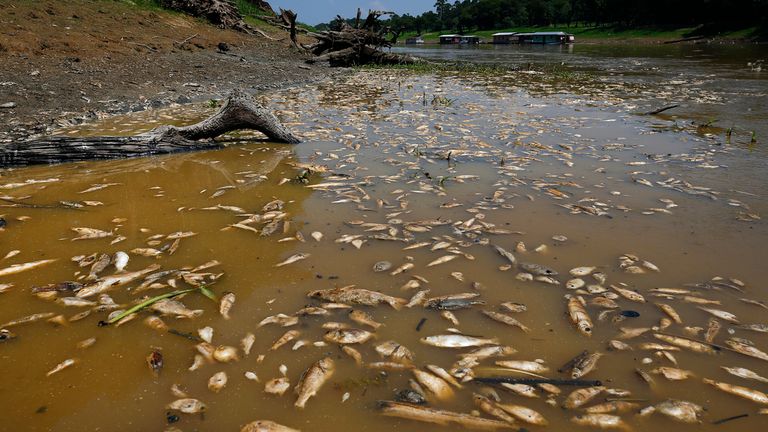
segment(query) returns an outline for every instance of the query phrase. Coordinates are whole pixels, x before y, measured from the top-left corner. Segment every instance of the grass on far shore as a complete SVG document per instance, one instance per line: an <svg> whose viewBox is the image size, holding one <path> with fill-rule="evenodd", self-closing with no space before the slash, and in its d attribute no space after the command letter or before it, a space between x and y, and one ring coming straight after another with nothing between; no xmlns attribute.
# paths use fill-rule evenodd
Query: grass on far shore
<svg viewBox="0 0 768 432"><path fill-rule="evenodd" d="M576 40L621 39L638 39L675 40L696 35L697 28L693 27L673 29L643 28L628 29L613 27L575 26L548 26L516 27L504 29L468 31L463 34L468 35L475 35L487 41L492 41L492 34L500 32L554 32L561 31L575 35ZM717 36L722 38L741 39L749 38L756 33L756 28L752 27L734 31L724 32ZM420 36L428 43L437 42L440 34L452 34L456 31L445 30L434 32L424 33ZM398 39L404 42L406 38L416 36L416 32L406 32Z"/></svg>

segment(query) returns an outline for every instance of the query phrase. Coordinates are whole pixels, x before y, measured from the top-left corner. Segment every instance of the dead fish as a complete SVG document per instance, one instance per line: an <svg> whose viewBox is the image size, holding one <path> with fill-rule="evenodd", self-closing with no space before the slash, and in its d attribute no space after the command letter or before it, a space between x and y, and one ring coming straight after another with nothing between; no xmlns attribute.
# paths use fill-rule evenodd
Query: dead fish
<svg viewBox="0 0 768 432"><path fill-rule="evenodd" d="M241 347L245 355L247 356L249 355L254 343L255 343L255 336L254 334L249 332L246 336L241 339Z"/></svg>
<svg viewBox="0 0 768 432"><path fill-rule="evenodd" d="M158 257L163 254L163 251L157 249L151 248L135 248L130 251L130 252L134 254L146 257Z"/></svg>
<svg viewBox="0 0 768 432"><path fill-rule="evenodd" d="M111 257L106 254L101 254L97 260L93 264L91 267L90 272L86 279L87 280L97 280L98 274L109 266L111 262Z"/></svg>
<svg viewBox="0 0 768 432"><path fill-rule="evenodd" d="M72 239L72 241L90 239L97 239L101 238L110 237L114 235L114 233L92 228L82 227L71 228L72 231L75 231L78 236Z"/></svg>
<svg viewBox="0 0 768 432"><path fill-rule="evenodd" d="M523 331L527 333L531 331L529 328L514 318L510 316L505 314L492 311L482 310L481 313L490 318L498 322L511 326L520 328Z"/></svg>
<svg viewBox="0 0 768 432"><path fill-rule="evenodd" d="M380 262L376 262L373 266L373 271L376 272L383 272L388 270L392 267L392 263L388 261L378 261Z"/></svg>
<svg viewBox="0 0 768 432"><path fill-rule="evenodd" d="M202 340L208 343L211 343L214 332L213 328L208 326L200 329L198 329L198 334Z"/></svg>
<svg viewBox="0 0 768 432"><path fill-rule="evenodd" d="M634 328L620 327L621 334L617 337L620 339L631 339L639 336L651 330L650 328Z"/></svg>
<svg viewBox="0 0 768 432"><path fill-rule="evenodd" d="M495 364L502 367L516 370L541 374L548 372L549 368L541 363L535 361L515 360L500 360L495 362Z"/></svg>
<svg viewBox="0 0 768 432"><path fill-rule="evenodd" d="M593 324L583 304L583 299L579 296L574 296L569 299L567 305L568 311L571 321L584 336L591 336Z"/></svg>
<svg viewBox="0 0 768 432"><path fill-rule="evenodd" d="M426 290L419 291L415 294L414 294L404 307L410 308L417 305L422 305L426 301L426 297L430 291L429 289L424 289Z"/></svg>
<svg viewBox="0 0 768 432"><path fill-rule="evenodd" d="M718 318L731 322L735 324L739 324L739 322L734 314L729 312L711 308L707 308L702 306L697 306L698 309L702 310L711 314Z"/></svg>
<svg viewBox="0 0 768 432"><path fill-rule="evenodd" d="M154 376L158 377L164 365L162 353L158 350L154 350L146 357L147 364Z"/></svg>
<svg viewBox="0 0 768 432"><path fill-rule="evenodd" d="M308 253L298 253L291 256L285 260L275 265L275 267L281 267L307 258L311 255Z"/></svg>
<svg viewBox="0 0 768 432"><path fill-rule="evenodd" d="M375 306L379 304L387 304L397 310L407 303L407 300L400 298L389 296L378 292L355 288L352 286L338 288L312 291L307 294L309 297L318 298L328 301L336 302L361 304L371 306Z"/></svg>
<svg viewBox="0 0 768 432"><path fill-rule="evenodd" d="M565 287L570 290L574 290L582 288L586 285L586 283L583 279L577 278L573 278L575 279L571 279L566 282Z"/></svg>
<svg viewBox="0 0 768 432"><path fill-rule="evenodd" d="M445 263L453 260L459 257L457 256L459 255L446 255L429 262L426 267L430 267Z"/></svg>
<svg viewBox="0 0 768 432"><path fill-rule="evenodd" d="M501 387L514 393L520 396L531 398L538 398L539 396L536 392L536 388L530 385L524 384L501 383Z"/></svg>
<svg viewBox="0 0 768 432"><path fill-rule="evenodd" d="M97 305L97 303L93 301L76 297L61 297L56 300L56 302L69 307L92 307Z"/></svg>
<svg viewBox="0 0 768 432"><path fill-rule="evenodd" d="M351 320L359 324L369 326L375 329L377 329L383 325L383 324L377 322L367 313L363 311L359 310L352 310L348 315Z"/></svg>
<svg viewBox="0 0 768 432"><path fill-rule="evenodd" d="M551 269L542 265L530 263L519 263L519 267L526 272L534 275L543 276L556 276L559 274L555 270Z"/></svg>
<svg viewBox="0 0 768 432"><path fill-rule="evenodd" d="M615 400L591 406L584 409L585 412L591 414L599 414L622 413L633 411L636 411L639 406L637 403L629 402L627 401Z"/></svg>
<svg viewBox="0 0 768 432"><path fill-rule="evenodd" d="M571 421L577 425L593 427L604 429L611 429L630 430L629 426L618 416L609 414L582 414L571 418Z"/></svg>
<svg viewBox="0 0 768 432"><path fill-rule="evenodd" d="M415 267L415 264L409 262L403 264L394 270L390 272L390 275L394 276L405 272Z"/></svg>
<svg viewBox="0 0 768 432"><path fill-rule="evenodd" d="M645 416L654 412L658 412L678 421L685 423L700 423L704 409L700 406L691 402L679 400L669 399L653 406L647 407L641 410L639 416Z"/></svg>
<svg viewBox="0 0 768 432"><path fill-rule="evenodd" d="M472 429L486 430L509 429L514 429L513 425L507 422L483 418L467 414L429 408L410 404L391 401L379 401L378 404L379 409L383 415L442 425L444 426L455 425L461 426Z"/></svg>
<svg viewBox="0 0 768 432"><path fill-rule="evenodd" d="M456 310L469 308L475 305L481 305L486 303L480 300L475 300L472 298L480 295L472 292L471 297L463 296L444 296L432 298L425 301L424 307L428 309L443 310Z"/></svg>
<svg viewBox="0 0 768 432"><path fill-rule="evenodd" d="M247 424L241 428L240 432L300 432L299 430L287 427L279 424L272 421L266 420L258 420Z"/></svg>
<svg viewBox="0 0 768 432"><path fill-rule="evenodd" d="M610 287L619 294L623 297L631 301L642 303L646 302L645 298L640 294L634 291L611 284Z"/></svg>
<svg viewBox="0 0 768 432"><path fill-rule="evenodd" d="M176 410L188 414L196 414L205 411L206 405L198 400L190 398L184 398L175 401L167 405L165 409Z"/></svg>
<svg viewBox="0 0 768 432"><path fill-rule="evenodd" d="M325 341L341 344L353 344L364 343L374 337L373 333L360 329L350 328L348 329L338 329L327 332L323 337Z"/></svg>
<svg viewBox="0 0 768 432"><path fill-rule="evenodd" d="M693 372L686 370L676 368L668 367L658 367L650 372L663 375L666 379L674 381L684 380L694 376Z"/></svg>
<svg viewBox="0 0 768 432"><path fill-rule="evenodd" d="M290 387L290 380L286 377L279 377L266 382L264 391L269 394L272 394L282 396Z"/></svg>
<svg viewBox="0 0 768 432"><path fill-rule="evenodd" d="M225 319L230 319L229 313L236 300L235 294L231 292L225 292L220 301L219 308L220 315Z"/></svg>
<svg viewBox="0 0 768 432"><path fill-rule="evenodd" d="M454 398L454 392L448 383L441 378L424 371L417 369L413 369L412 371L417 381L433 395L439 400L448 400Z"/></svg>
<svg viewBox="0 0 768 432"><path fill-rule="evenodd" d="M186 307L184 304L177 300L173 299L163 299L151 305L150 309L164 315L180 318L194 318L203 314L203 310L192 310Z"/></svg>
<svg viewBox="0 0 768 432"><path fill-rule="evenodd" d="M229 346L221 345L216 347L212 353L212 358L218 362L223 363L227 363L239 360L236 348Z"/></svg>
<svg viewBox="0 0 768 432"><path fill-rule="evenodd" d="M76 359L67 359L62 362L46 373L46 377L49 377L75 364L80 360Z"/></svg>
<svg viewBox="0 0 768 432"><path fill-rule="evenodd" d="M407 363L413 361L413 353L406 347L394 341L386 341L376 346L375 349L382 357L389 358L398 362L405 362Z"/></svg>
<svg viewBox="0 0 768 432"><path fill-rule="evenodd" d="M578 379L588 374L595 369L598 361L603 355L602 353L589 353L585 352L576 357L573 361L571 376L572 379Z"/></svg>
<svg viewBox="0 0 768 432"><path fill-rule="evenodd" d="M674 322L678 324L682 324L683 322L680 316L675 310L673 307L667 304L660 303L656 303L657 308L658 307L671 318Z"/></svg>
<svg viewBox="0 0 768 432"><path fill-rule="evenodd" d="M734 326L737 328L763 333L768 333L768 324L742 324L744 325L740 325Z"/></svg>
<svg viewBox="0 0 768 432"><path fill-rule="evenodd" d="M514 255L511 253L500 247L501 246L492 245L495 250L503 257L507 259L511 265L516 265L517 261Z"/></svg>
<svg viewBox="0 0 768 432"><path fill-rule="evenodd" d="M216 393L220 392L226 385L228 381L227 374L222 371L216 373L208 379L208 389Z"/></svg>
<svg viewBox="0 0 768 432"><path fill-rule="evenodd" d="M12 250L6 254L2 259L3 260L5 260L13 257L17 255L22 252L19 250ZM1 225L0 228L2 227Z"/></svg>
<svg viewBox="0 0 768 432"><path fill-rule="evenodd" d="M614 351L621 351L632 350L631 346L623 342L616 340L610 340L608 343L608 349Z"/></svg>
<svg viewBox="0 0 768 432"><path fill-rule="evenodd" d="M497 406L517 419L526 423L540 426L544 426L548 425L548 421L538 412L532 409L523 406L512 404L506 404L498 403Z"/></svg>
<svg viewBox="0 0 768 432"><path fill-rule="evenodd" d="M484 412L494 417L498 418L511 424L514 424L515 422L514 418L513 418L503 410L499 408L495 402L484 396L479 394L474 394L473 399L478 408Z"/></svg>
<svg viewBox="0 0 768 432"><path fill-rule="evenodd" d="M576 409L586 404L599 394L605 390L605 386L595 386L591 387L583 388L575 390L568 395L564 403L564 407L568 409Z"/></svg>
<svg viewBox="0 0 768 432"><path fill-rule="evenodd" d="M497 344L499 339L493 338L489 339L455 334L448 334L446 335L438 335L425 337L420 339L421 342L428 345L445 348L461 348Z"/></svg>
<svg viewBox="0 0 768 432"><path fill-rule="evenodd" d="M2 342L6 342L14 339L18 336L15 334L10 331L6 329L0 329L0 343Z"/></svg>
<svg viewBox="0 0 768 432"><path fill-rule="evenodd" d="M66 281L64 282L50 284L42 286L36 286L32 287L31 292L32 294L51 292L63 292L70 291L74 292L82 288L84 285L78 282Z"/></svg>
<svg viewBox="0 0 768 432"><path fill-rule="evenodd" d="M296 330L289 330L279 338L273 343L269 350L272 351L276 350L282 346L298 337L300 334L300 332Z"/></svg>
<svg viewBox="0 0 768 432"><path fill-rule="evenodd" d="M167 331L168 328L165 322L157 316L151 315L144 320L144 323L149 327L155 330L160 331Z"/></svg>
<svg viewBox="0 0 768 432"><path fill-rule="evenodd" d="M725 340L725 344L735 351L741 354L760 359L768 362L768 354L762 351L755 347L733 339Z"/></svg>
<svg viewBox="0 0 768 432"><path fill-rule="evenodd" d="M703 343L699 342L693 340L675 336L656 333L654 333L654 337L658 339L673 345L693 351L702 353L711 354L715 353L714 349L710 346Z"/></svg>
<svg viewBox="0 0 768 432"><path fill-rule="evenodd" d="M294 406L300 408L304 408L307 401L317 393L325 382L333 375L335 368L334 362L331 358L326 357L315 363L303 373L299 382L295 389L298 396Z"/></svg>
<svg viewBox="0 0 768 432"><path fill-rule="evenodd" d="M701 379L704 383L709 384L720 390L752 401L764 405L768 405L768 395L760 391L749 388L716 381L706 378Z"/></svg>
<svg viewBox="0 0 768 432"><path fill-rule="evenodd" d="M350 346L346 345L342 345L342 351L354 360L357 366L362 366L363 364L362 356L360 352Z"/></svg>
<svg viewBox="0 0 768 432"><path fill-rule="evenodd" d="M0 325L0 328L5 328L14 326L38 321L43 319L47 319L54 316L56 314L52 312L46 312L44 313L39 313L30 315L17 319L11 321Z"/></svg>
<svg viewBox="0 0 768 432"><path fill-rule="evenodd" d="M117 272L119 273L123 272L128 263L130 258L128 254L121 251L119 251L114 254L112 258L112 262L113 262Z"/></svg>
<svg viewBox="0 0 768 432"><path fill-rule="evenodd" d="M76 293L77 297L86 298L103 292L115 287L127 284L141 277L157 270L161 267L159 264L153 264L146 268L145 269L133 272L107 276L101 279L88 284Z"/></svg>
<svg viewBox="0 0 768 432"><path fill-rule="evenodd" d="M708 321L707 331L705 335L705 339L708 343L712 343L717 335L721 328L720 322L713 318L710 318Z"/></svg>
<svg viewBox="0 0 768 432"><path fill-rule="evenodd" d="M457 388L463 388L463 386L447 371L441 367L435 365L429 364L425 366L431 373L442 379L453 386Z"/></svg>
<svg viewBox="0 0 768 432"><path fill-rule="evenodd" d="M15 274L29 270L57 261L56 259L48 259L44 260L35 261L21 264L14 264L6 268L0 269L0 277Z"/></svg>
<svg viewBox="0 0 768 432"><path fill-rule="evenodd" d="M721 366L721 368L725 370L729 373L740 378L759 381L764 383L768 383L768 378L763 377L751 370L745 368L737 367L729 367Z"/></svg>
<svg viewBox="0 0 768 432"><path fill-rule="evenodd" d="M395 371L400 372L410 370L412 370L416 367L411 364L383 361L385 362L371 362L366 364L366 367L369 369L391 371Z"/></svg>
<svg viewBox="0 0 768 432"><path fill-rule="evenodd" d="M289 316L281 313L279 314L267 317L260 321L257 327L261 327L265 325L272 324L277 324L283 327L289 327L298 324L299 320L298 316Z"/></svg>
<svg viewBox="0 0 768 432"><path fill-rule="evenodd" d="M574 268L569 271L569 274L575 277L581 277L586 276L590 274L596 270L596 267L588 267L584 266L586 267L578 267Z"/></svg>
<svg viewBox="0 0 768 432"><path fill-rule="evenodd" d="M527 311L527 306L523 304L519 303L509 302L505 302L500 304L501 308L508 312L515 313L521 313Z"/></svg>

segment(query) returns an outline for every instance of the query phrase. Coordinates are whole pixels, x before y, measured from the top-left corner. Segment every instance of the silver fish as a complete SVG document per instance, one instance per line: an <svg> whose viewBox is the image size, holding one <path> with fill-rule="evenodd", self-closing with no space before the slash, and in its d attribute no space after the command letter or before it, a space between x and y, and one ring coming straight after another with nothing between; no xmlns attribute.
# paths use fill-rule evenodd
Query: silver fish
<svg viewBox="0 0 768 432"><path fill-rule="evenodd" d="M420 339L421 342L428 345L445 348L461 348L497 344L499 339L493 338L483 338L454 334L448 334L446 335L438 335L425 337Z"/></svg>
<svg viewBox="0 0 768 432"><path fill-rule="evenodd" d="M299 408L304 408L308 400L316 394L327 380L331 378L335 370L335 366L334 362L331 358L327 357L315 363L303 373L299 382L295 389L298 395L297 400L294 405Z"/></svg>

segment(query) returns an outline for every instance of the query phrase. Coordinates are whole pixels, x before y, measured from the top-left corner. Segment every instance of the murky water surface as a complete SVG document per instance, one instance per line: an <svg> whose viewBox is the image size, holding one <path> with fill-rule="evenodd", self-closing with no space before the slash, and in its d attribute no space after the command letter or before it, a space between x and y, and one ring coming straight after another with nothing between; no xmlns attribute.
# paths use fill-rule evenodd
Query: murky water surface
<svg viewBox="0 0 768 432"><path fill-rule="evenodd" d="M252 420L267 419L301 430L423 431L420 422L381 416L376 401L393 400L396 391L409 388L412 371L371 369L370 363L384 361L375 348L392 339L413 352L412 367L439 366L449 371L470 348L455 349L426 346L420 338L454 332L494 339L518 352L479 360L473 371L455 371L457 376L536 378L494 365L497 360L537 360L550 369L537 374L546 378L570 379L565 363L585 350L604 354L583 380L600 380L608 389L587 405L623 398L644 407L675 398L703 405L702 425L678 423L662 414L638 417L637 408L618 415L633 429L755 431L766 423L759 404L721 391L701 381L706 378L768 392L768 384L729 375L721 366L746 368L768 377L768 362L728 349L737 341L768 352L767 336L717 317L722 328L711 340L714 354L698 353L657 339L656 333L703 341L712 316L700 306L733 313L740 324L766 324L765 223L759 218L767 211L765 155L736 136L726 145L723 130L705 130L673 117L637 116L637 103L607 94L599 81L579 94L561 82L532 74L437 76L377 71L265 96L265 100L306 142L297 146L232 142L223 150L145 159L39 167L3 172L0 181L5 228L0 234L1 256L0 271L14 264L56 260L30 270L0 277L0 323L46 312L46 317L30 324L2 325L16 336L0 343L0 398L5 408L0 430L236 430ZM376 329L350 321L349 309L327 309L327 315L301 316L292 327L258 323L280 313L291 316L304 307L325 305L307 292L351 285L408 300L418 291L429 289L428 297L474 292L483 303L445 314L418 304L412 307L350 305L383 325ZM145 283L145 276L86 299L103 305L65 306L60 299L75 293L33 294L33 287L68 281L85 283L92 267L81 267L72 257L128 252L127 273L159 265L157 272L176 270ZM534 408L550 422L545 428L517 422L516 428L559 430L573 427L570 419L583 411L561 408L574 386L562 385L558 396L536 387L531 398L471 380L444 400L427 392L429 407L466 413L476 410L472 393L498 394L502 402ZM97 326L110 315L109 298L123 311L145 299L203 283L222 298L229 291L237 297L227 319L219 314L219 304L194 291L176 299L200 316L190 319L162 316L169 331L152 329L143 322L154 313L144 309L122 325ZM147 130L172 118L189 123L210 113L209 107L185 108L111 119L61 132L68 134L128 134ZM303 409L294 408L294 388L305 369L326 356L335 362L335 373ZM328 322L374 331L375 339L353 347L363 356L361 367L335 343L323 341ZM199 328L213 328L212 344L238 347L238 360L228 363L210 361L193 370ZM591 337L579 332L568 316L568 297L582 298L593 323ZM525 312L511 313L529 332L490 319L480 311L502 312L505 301L526 305ZM184 414L165 407L183 396L173 386L207 405L203 414ZM620 339L621 329L652 328L636 338L622 339L632 350L609 350L609 341ZM284 374L292 388L281 397L264 393L265 383ZM582 288L568 289L569 269L592 266ZM689 379L671 382L658 373L661 366L692 371ZM559 273L547 281L523 270L539 263ZM145 359L154 351L162 353L164 368L154 377ZM78 226L102 230L104 238L74 240ZM225 371L229 383L217 393L208 388L209 377ZM273 342L292 329L297 338L272 351ZM249 355L244 353L240 341L250 332L256 337ZM517 257L515 266L494 249L497 245ZM679 314L680 324L656 305L664 303ZM100 280L116 272L113 263L94 276ZM714 427L712 421L743 414L749 415ZM45 375L69 358L75 363L49 376ZM380 260L392 263L388 271L372 270ZM636 369L653 376L653 385L642 380ZM461 430L454 425L433 428Z"/></svg>

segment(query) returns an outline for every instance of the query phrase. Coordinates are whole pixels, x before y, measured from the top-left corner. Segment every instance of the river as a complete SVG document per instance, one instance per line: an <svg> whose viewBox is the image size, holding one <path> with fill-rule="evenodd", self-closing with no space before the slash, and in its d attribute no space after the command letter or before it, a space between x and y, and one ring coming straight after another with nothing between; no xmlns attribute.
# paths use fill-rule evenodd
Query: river
<svg viewBox="0 0 768 432"><path fill-rule="evenodd" d="M248 141L249 133L231 136L226 149L134 160L81 163L3 171L0 183L4 228L0 235L0 272L14 264L50 260L33 269L0 277L0 326L13 334L0 342L1 399L6 407L0 430L78 431L83 430L236 430L254 420L270 420L299 430L423 431L421 422L382 415L377 401L393 400L400 390L420 387L430 408L473 414L475 393L539 411L549 426L532 426L518 419L514 428L561 430L586 420L583 409L562 408L574 386L505 388L481 383L472 377L537 378L494 362L510 360L538 362L537 377L570 379L568 361L584 351L601 354L596 367L580 379L602 382L589 406L617 399L633 405L612 419L634 429L701 430L702 425L680 423L660 413L638 416L638 410L675 398L702 406L701 423L748 414L717 426L718 431L757 430L765 421L760 404L717 389L703 379L768 391L766 383L733 376L721 367L742 367L768 377L768 362L737 351L768 351L768 337L741 324L766 324L766 215L765 73L751 72L745 63L765 52L737 47L664 46L654 47L576 45L571 49L552 47L408 50L425 56L523 65L520 71L504 70L420 73L404 70L362 70L345 77L260 95L260 100L305 141L295 146ZM134 134L167 122L186 124L211 114L213 108L197 104L110 118L57 131L68 136ZM140 310L118 325L98 326L115 310L124 310L156 295L202 285L214 291L216 302L197 291L181 295L182 312ZM151 274L84 299L94 302L65 306L78 291L37 292L33 288L68 281L86 284L144 269ZM467 367L457 362L475 348L442 348L426 344L424 338L453 332L486 339L485 346L507 347L503 356L479 357ZM333 374L303 409L297 408L294 390L304 371L324 357L334 361ZM352 285L396 297L395 307L308 296L308 292ZM349 327L373 332L371 341L350 345L361 355L361 365L337 343L332 329ZM427 370L450 370L462 387L438 381L438 392L414 385L412 368ZM237 349L235 361L204 360L202 338ZM591 335L580 332L568 313L576 300L589 314ZM182 398L195 398L206 405L203 413L187 414L167 407ZM91 264L121 251L131 258L121 274L113 261L101 270ZM291 386L283 396L264 393L266 382L285 379ZM385 355L388 340L408 348L410 360ZM417 301L401 306L421 290L431 303L455 310L437 310ZM163 367L154 375L146 361L151 352L162 354ZM656 116L640 114L673 102L683 106ZM229 377L223 390L209 384L209 378L222 371ZM219 303L230 292L236 299L229 313L221 314ZM381 325L361 323L352 310L364 312ZM32 323L11 322L33 314L47 314ZM150 316L162 317L164 327L146 325ZM251 333L255 338L248 354L242 344ZM502 312L511 326L489 318ZM693 340L704 345L706 353L690 349ZM447 301L436 297L463 294L462 299ZM273 347L288 331L289 343ZM464 430L456 424L429 428Z"/></svg>

